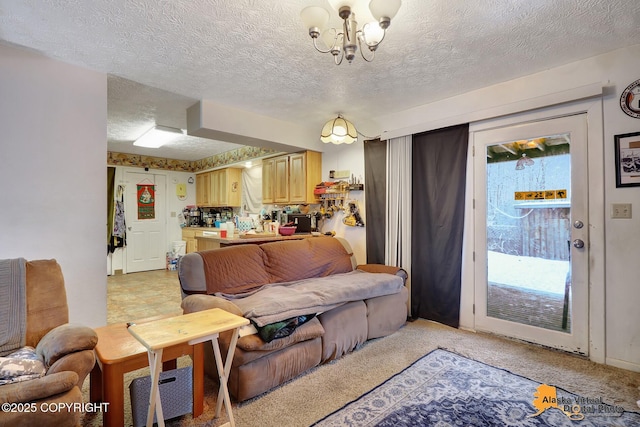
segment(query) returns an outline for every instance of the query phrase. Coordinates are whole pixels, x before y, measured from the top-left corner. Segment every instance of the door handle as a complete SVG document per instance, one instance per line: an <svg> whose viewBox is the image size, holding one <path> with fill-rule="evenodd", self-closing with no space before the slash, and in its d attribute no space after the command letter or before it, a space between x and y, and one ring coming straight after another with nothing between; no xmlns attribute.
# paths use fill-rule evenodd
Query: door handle
<svg viewBox="0 0 640 427"><path fill-rule="evenodd" d="M580 249L584 247L584 241L580 239L575 239L573 242L573 246L578 249Z"/></svg>
<svg viewBox="0 0 640 427"><path fill-rule="evenodd" d="M583 228L584 225L582 221L578 220L575 220L573 224L574 228L579 229Z"/></svg>

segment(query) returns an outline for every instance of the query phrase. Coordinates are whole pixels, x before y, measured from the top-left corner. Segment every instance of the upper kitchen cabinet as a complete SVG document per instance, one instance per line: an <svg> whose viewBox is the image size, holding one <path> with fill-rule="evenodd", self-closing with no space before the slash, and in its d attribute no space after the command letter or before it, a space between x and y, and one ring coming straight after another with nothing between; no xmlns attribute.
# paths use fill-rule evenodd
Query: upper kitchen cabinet
<svg viewBox="0 0 640 427"><path fill-rule="evenodd" d="M263 160L263 204L308 203L317 203L313 192L316 184L321 183L322 154L314 151L301 152Z"/></svg>
<svg viewBox="0 0 640 427"><path fill-rule="evenodd" d="M209 206L211 189L210 186L210 171L205 173L197 174L196 177L196 206Z"/></svg>
<svg viewBox="0 0 640 427"><path fill-rule="evenodd" d="M236 168L226 168L211 172L211 206L232 206L237 207L241 206L242 180L242 169Z"/></svg>
<svg viewBox="0 0 640 427"><path fill-rule="evenodd" d="M222 169L203 173L196 175L196 204L199 206L211 207L236 206L241 206L241 199L242 189L241 178L242 170L238 168L226 168Z"/></svg>
<svg viewBox="0 0 640 427"><path fill-rule="evenodd" d="M262 204L270 204L274 203L275 197L275 190L274 186L275 180L275 160L274 158L262 159Z"/></svg>

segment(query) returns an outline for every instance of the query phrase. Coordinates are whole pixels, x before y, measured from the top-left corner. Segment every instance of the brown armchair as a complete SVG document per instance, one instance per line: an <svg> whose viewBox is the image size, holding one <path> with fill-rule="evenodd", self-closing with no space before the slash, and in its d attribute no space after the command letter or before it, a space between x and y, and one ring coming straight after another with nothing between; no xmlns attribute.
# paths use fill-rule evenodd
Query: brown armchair
<svg viewBox="0 0 640 427"><path fill-rule="evenodd" d="M44 361L47 374L39 378L0 386L0 404L12 403L16 412L0 410L0 426L79 426L82 415L82 384L94 365L95 357L93 349L97 342L97 335L90 327L68 324L68 308L64 280L60 266L55 260L26 261L26 345L36 348L36 352ZM24 404L29 404L27 413Z"/></svg>

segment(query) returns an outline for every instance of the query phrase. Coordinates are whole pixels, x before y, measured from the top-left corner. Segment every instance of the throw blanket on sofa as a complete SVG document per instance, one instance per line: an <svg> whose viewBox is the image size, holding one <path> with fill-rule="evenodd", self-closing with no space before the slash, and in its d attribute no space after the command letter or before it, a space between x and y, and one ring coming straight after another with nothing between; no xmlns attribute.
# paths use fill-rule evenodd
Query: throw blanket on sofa
<svg viewBox="0 0 640 427"><path fill-rule="evenodd" d="M4 321L0 322L0 357L8 354L24 346L26 337L26 261L23 257L16 259L10 259L0 260L0 319L7 319Z"/></svg>
<svg viewBox="0 0 640 427"><path fill-rule="evenodd" d="M330 275L325 277L313 278L290 282L265 285L251 292L240 294L229 294L219 293L215 295L231 301L239 307L245 317L251 320L259 327L298 316L318 313L326 311L348 302L366 299L398 293L404 285L402 278L391 274L381 273L370 273L357 270L347 273Z"/></svg>

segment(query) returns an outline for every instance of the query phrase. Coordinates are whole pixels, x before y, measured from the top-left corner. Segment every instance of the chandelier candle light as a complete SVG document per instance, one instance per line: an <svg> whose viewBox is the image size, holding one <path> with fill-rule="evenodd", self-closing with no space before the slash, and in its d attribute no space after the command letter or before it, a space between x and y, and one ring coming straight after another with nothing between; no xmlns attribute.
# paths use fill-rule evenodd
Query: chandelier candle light
<svg viewBox="0 0 640 427"><path fill-rule="evenodd" d="M329 12L322 7L312 6L302 9L301 18L308 29L315 48L322 53L332 53L336 65L340 65L345 57L350 64L353 60L359 47L361 55L365 61L370 62L374 59L376 50L384 38L388 27L401 6L401 0L371 0L368 7L376 21L368 22L361 29L357 29L357 23L352 8L356 0L329 0L330 4L338 13L343 22L343 28L341 32L333 28L326 29L329 19ZM320 36L328 49L324 50L318 46L317 40ZM365 56L363 46L366 46L371 53L369 57Z"/></svg>

